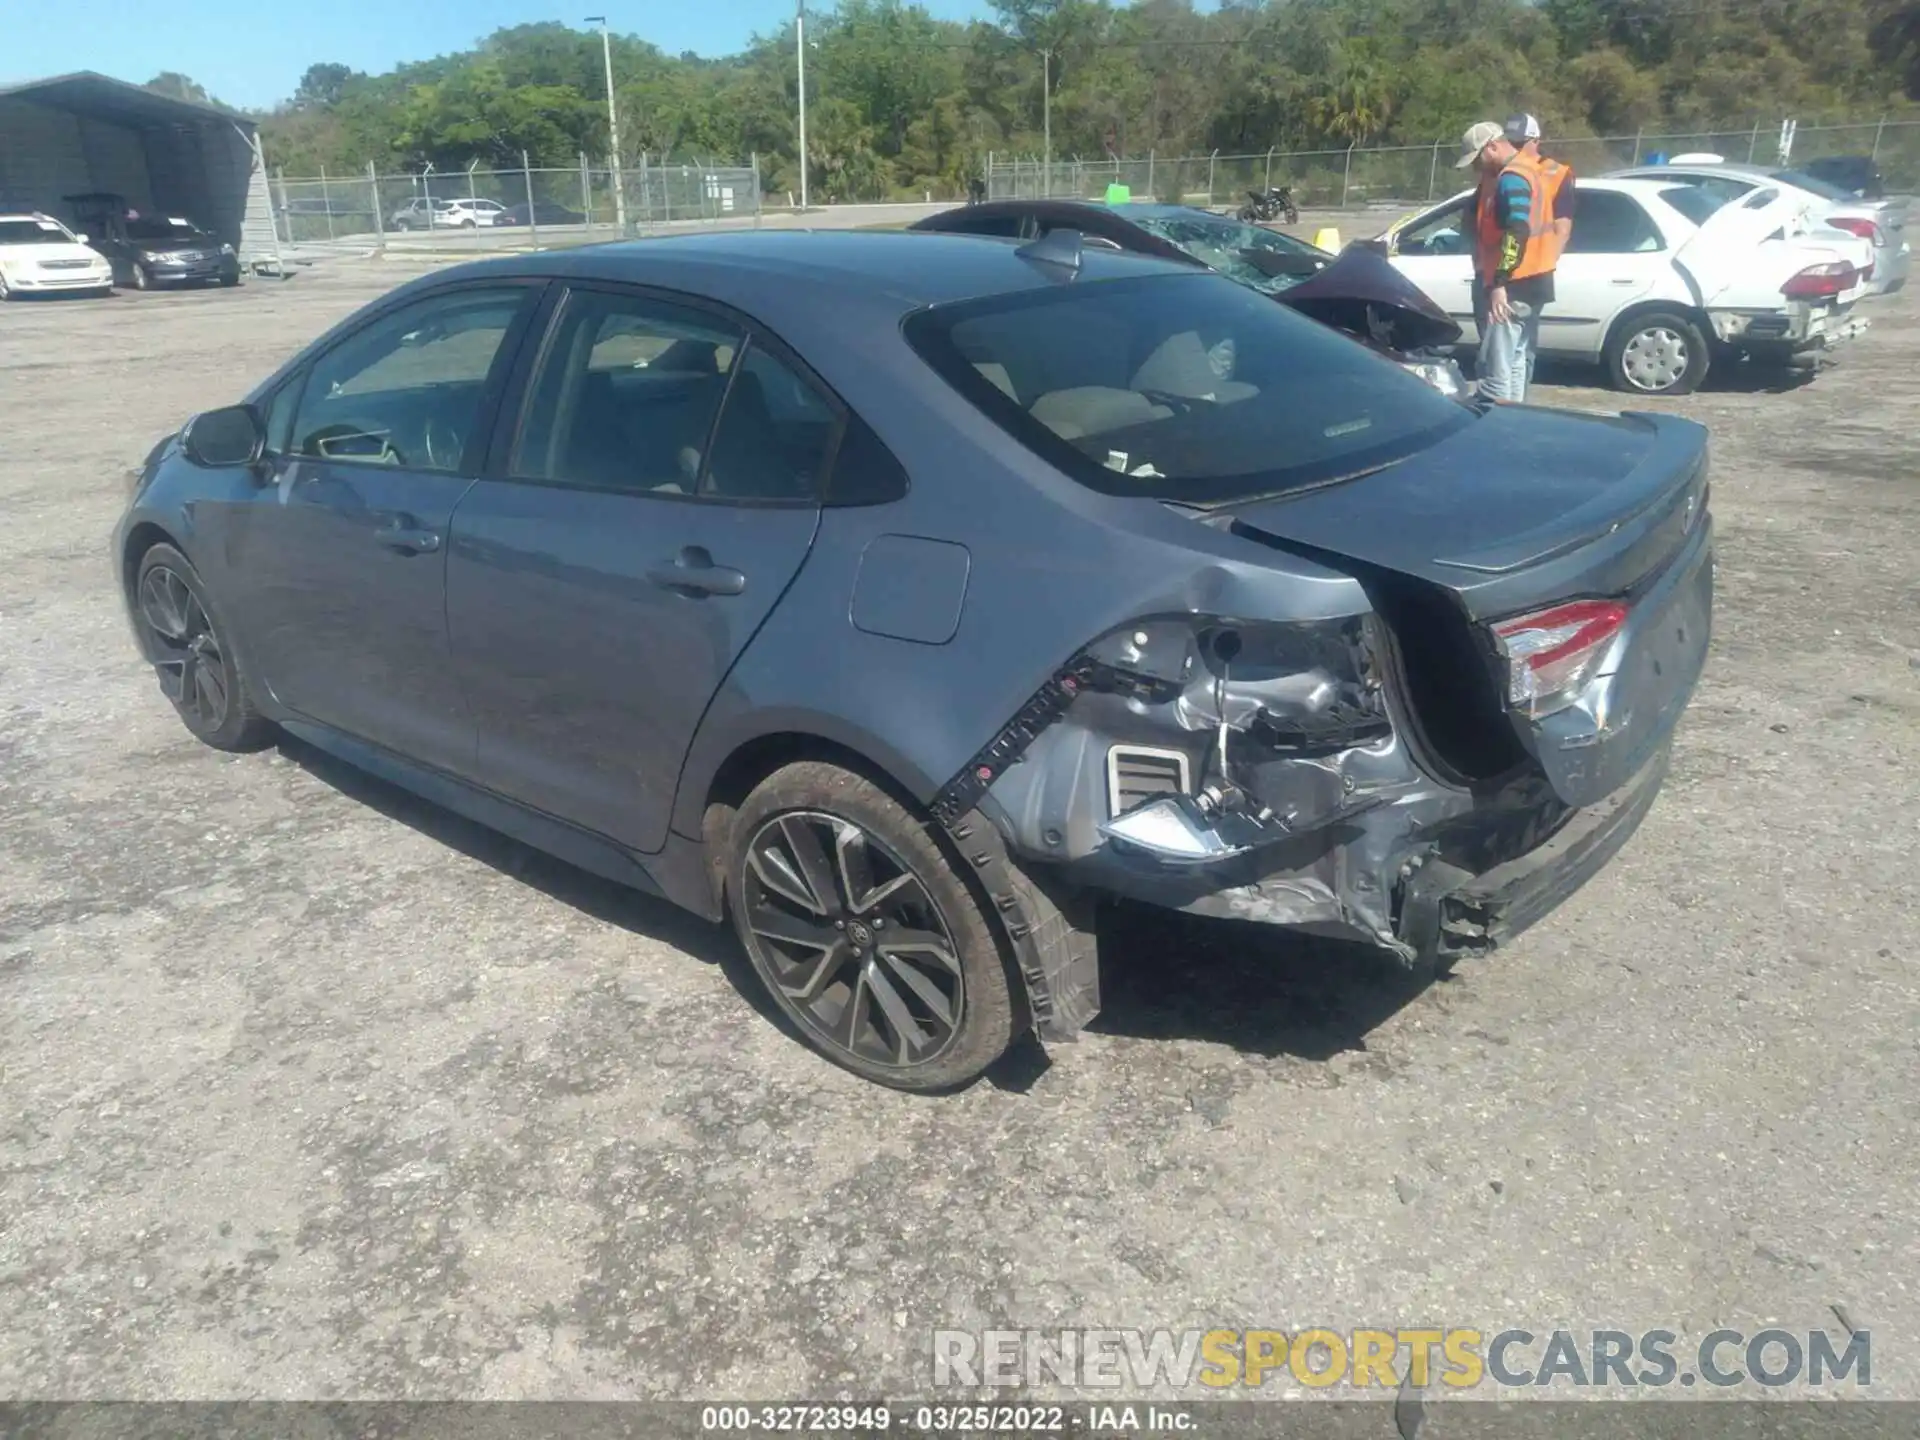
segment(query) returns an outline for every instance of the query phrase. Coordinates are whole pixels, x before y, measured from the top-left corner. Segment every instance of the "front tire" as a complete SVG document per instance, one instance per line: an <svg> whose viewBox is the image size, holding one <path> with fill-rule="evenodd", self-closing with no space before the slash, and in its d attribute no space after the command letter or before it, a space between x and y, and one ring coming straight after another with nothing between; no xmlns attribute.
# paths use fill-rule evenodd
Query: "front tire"
<svg viewBox="0 0 1920 1440"><path fill-rule="evenodd" d="M915 1093L946 1090L973 1080L1004 1053L1014 1037L1016 1010L1011 976L991 922L948 854L933 823L912 813L873 781L829 762L803 761L785 767L763 781L743 802L726 837L727 904L743 946L769 994L812 1046L838 1065L875 1082Z"/></svg>
<svg viewBox="0 0 1920 1440"><path fill-rule="evenodd" d="M1705 379L1711 360L1709 341L1696 322L1678 311L1650 311L1621 322L1609 339L1605 356L1610 381L1617 390L1643 395L1678 396L1692 393Z"/></svg>
<svg viewBox="0 0 1920 1440"><path fill-rule="evenodd" d="M270 742L274 727L257 711L251 686L198 574L183 554L169 544L157 543L145 551L135 578L133 597L137 630L143 655L155 669L162 691L192 734L213 748L228 751L255 750Z"/></svg>
<svg viewBox="0 0 1920 1440"><path fill-rule="evenodd" d="M140 291L149 291L152 287L152 281L148 271L144 265L135 263L132 269L131 276L133 287Z"/></svg>

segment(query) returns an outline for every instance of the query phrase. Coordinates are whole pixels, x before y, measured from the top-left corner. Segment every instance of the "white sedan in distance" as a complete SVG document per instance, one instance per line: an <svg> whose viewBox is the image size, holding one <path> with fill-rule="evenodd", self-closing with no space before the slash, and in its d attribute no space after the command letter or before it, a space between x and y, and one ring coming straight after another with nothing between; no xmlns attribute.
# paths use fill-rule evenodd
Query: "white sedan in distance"
<svg viewBox="0 0 1920 1440"><path fill-rule="evenodd" d="M63 293L111 294L112 272L108 258L86 245L87 236L75 234L59 221L40 213L0 214L0 301L35 295Z"/></svg>
<svg viewBox="0 0 1920 1440"><path fill-rule="evenodd" d="M1615 388L1643 395L1683 395L1698 387L1714 363L1737 357L1782 363L1799 354L1824 350L1866 328L1852 313L1873 258L1869 241L1808 223L1804 196L1769 185L1726 204L1687 184L1646 179L1582 179L1578 179L1572 238L1555 271L1555 299L1542 316L1540 354L1602 364ZM1472 307L1471 190L1399 221L1370 243L1463 326L1463 344L1478 343Z"/></svg>

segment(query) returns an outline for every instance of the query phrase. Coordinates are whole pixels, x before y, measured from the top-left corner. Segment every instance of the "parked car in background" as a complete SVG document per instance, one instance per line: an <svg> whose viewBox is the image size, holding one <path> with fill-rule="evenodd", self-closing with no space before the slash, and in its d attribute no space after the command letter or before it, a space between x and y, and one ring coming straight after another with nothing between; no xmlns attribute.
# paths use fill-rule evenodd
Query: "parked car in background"
<svg viewBox="0 0 1920 1440"><path fill-rule="evenodd" d="M1749 195L1762 186L1775 186L1802 197L1808 223L1840 230L1869 242L1873 251L1867 295L1894 293L1905 286L1911 267L1910 245L1906 238L1907 199L1864 200L1802 169L1736 164L1706 156L1681 157L1664 165L1633 167L1609 173L1620 178L1644 178L1698 186L1702 192L1721 202Z"/></svg>
<svg viewBox="0 0 1920 1440"><path fill-rule="evenodd" d="M387 294L308 346L238 404L200 414L149 454L112 544L122 601L161 691L193 734L221 750L259 747L279 729L598 872L733 925L766 991L809 1043L856 1074L908 1090L940 1090L976 1077L1031 1025L1045 1042L1071 1039L1100 1008L1095 903L1103 896L1347 938L1422 973L1489 950L1551 911L1608 862L1652 807L1710 643L1713 576L1705 430L1683 419L1456 405L1370 351L1244 286L1191 265L1047 238L1022 246L933 234L740 231L544 252L449 268Z"/></svg>
<svg viewBox="0 0 1920 1440"><path fill-rule="evenodd" d="M1806 230L1803 196L1769 185L1724 205L1684 179L1580 178L1573 236L1555 271L1555 302L1543 313L1540 354L1602 364L1615 388L1641 394L1676 395L1695 390L1718 360L1743 357L1774 363L1833 346L1865 328L1854 312L1872 253L1865 241L1840 232ZM1472 300L1470 190L1399 222L1371 242L1459 324L1466 343L1478 340Z"/></svg>
<svg viewBox="0 0 1920 1440"><path fill-rule="evenodd" d="M1069 200L1036 199L978 202L929 216L909 226L910 230L1030 241L1062 228L1075 230L1089 243L1206 267L1303 310L1384 352L1445 393L1466 396L1469 386L1450 355L1428 352L1457 342L1459 330L1414 288L1396 285L1371 271L1372 257L1341 265L1332 254L1282 232L1192 207L1150 203L1101 204ZM1313 280L1305 297L1292 293Z"/></svg>
<svg viewBox="0 0 1920 1440"><path fill-rule="evenodd" d="M576 226L585 224L587 217L582 213L558 204L542 201L530 206L525 203L506 207L496 218L494 224L502 226L526 226L530 224L558 226Z"/></svg>
<svg viewBox="0 0 1920 1440"><path fill-rule="evenodd" d="M237 286L240 282L240 264L234 248L183 216L144 212L129 204L125 196L109 192L94 192L64 197L78 223L88 230L91 245L109 259L116 284L139 290L179 286L208 285Z"/></svg>
<svg viewBox="0 0 1920 1440"><path fill-rule="evenodd" d="M1816 158L1805 162L1798 167L1803 173L1861 199L1878 200L1886 197L1885 180L1877 163L1871 156L1849 155Z"/></svg>
<svg viewBox="0 0 1920 1440"><path fill-rule="evenodd" d="M0 214L0 300L13 300L41 294L77 293L101 295L111 294L113 278L111 267L105 256L88 246L89 235L75 233L49 215L33 213Z"/></svg>
<svg viewBox="0 0 1920 1440"><path fill-rule="evenodd" d="M506 208L496 201L473 198L416 197L395 210L387 221L394 229L405 230L436 228L480 228L493 226Z"/></svg>

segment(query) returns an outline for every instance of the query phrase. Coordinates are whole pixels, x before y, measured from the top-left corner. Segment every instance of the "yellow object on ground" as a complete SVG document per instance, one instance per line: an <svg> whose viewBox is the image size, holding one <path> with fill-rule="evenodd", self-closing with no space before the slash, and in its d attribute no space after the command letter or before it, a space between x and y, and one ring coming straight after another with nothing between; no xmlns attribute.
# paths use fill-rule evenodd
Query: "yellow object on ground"
<svg viewBox="0 0 1920 1440"><path fill-rule="evenodd" d="M1112 183L1106 188L1106 203L1112 205L1130 203L1130 187L1122 184Z"/></svg>
<svg viewBox="0 0 1920 1440"><path fill-rule="evenodd" d="M1339 231L1337 227L1325 227L1316 232L1312 242L1315 247L1330 252L1338 252L1341 247L1341 240Z"/></svg>

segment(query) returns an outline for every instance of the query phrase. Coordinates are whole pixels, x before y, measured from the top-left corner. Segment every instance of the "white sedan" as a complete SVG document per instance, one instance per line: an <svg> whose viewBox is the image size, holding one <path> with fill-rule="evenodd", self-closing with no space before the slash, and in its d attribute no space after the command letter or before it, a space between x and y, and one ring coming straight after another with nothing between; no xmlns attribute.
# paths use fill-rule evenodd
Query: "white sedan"
<svg viewBox="0 0 1920 1440"><path fill-rule="evenodd" d="M112 273L110 262L57 220L40 213L0 214L0 301L33 295L63 293L87 293L103 295L111 293Z"/></svg>
<svg viewBox="0 0 1920 1440"><path fill-rule="evenodd" d="M1766 184L1805 194L1810 220L1869 240L1874 248L1874 269L1867 286L1868 295L1891 294L1904 287L1911 268L1911 247L1904 234L1909 200L1904 195L1867 201L1802 170L1728 162L1717 156L1704 154L1677 157L1660 165L1644 165L1608 173L1615 178L1643 178L1697 186L1721 203L1739 198Z"/></svg>
<svg viewBox="0 0 1920 1440"><path fill-rule="evenodd" d="M1555 300L1544 312L1540 333L1541 354L1602 363L1615 387L1640 394L1685 394L1699 386L1716 358L1743 355L1776 362L1850 338L1866 325L1851 315L1873 255L1869 241L1811 224L1803 196L1777 187L1762 187L1724 205L1691 186L1656 180L1578 179L1572 240L1555 269ZM1470 190L1395 224L1372 244L1464 327L1463 344L1478 342L1472 307Z"/></svg>

